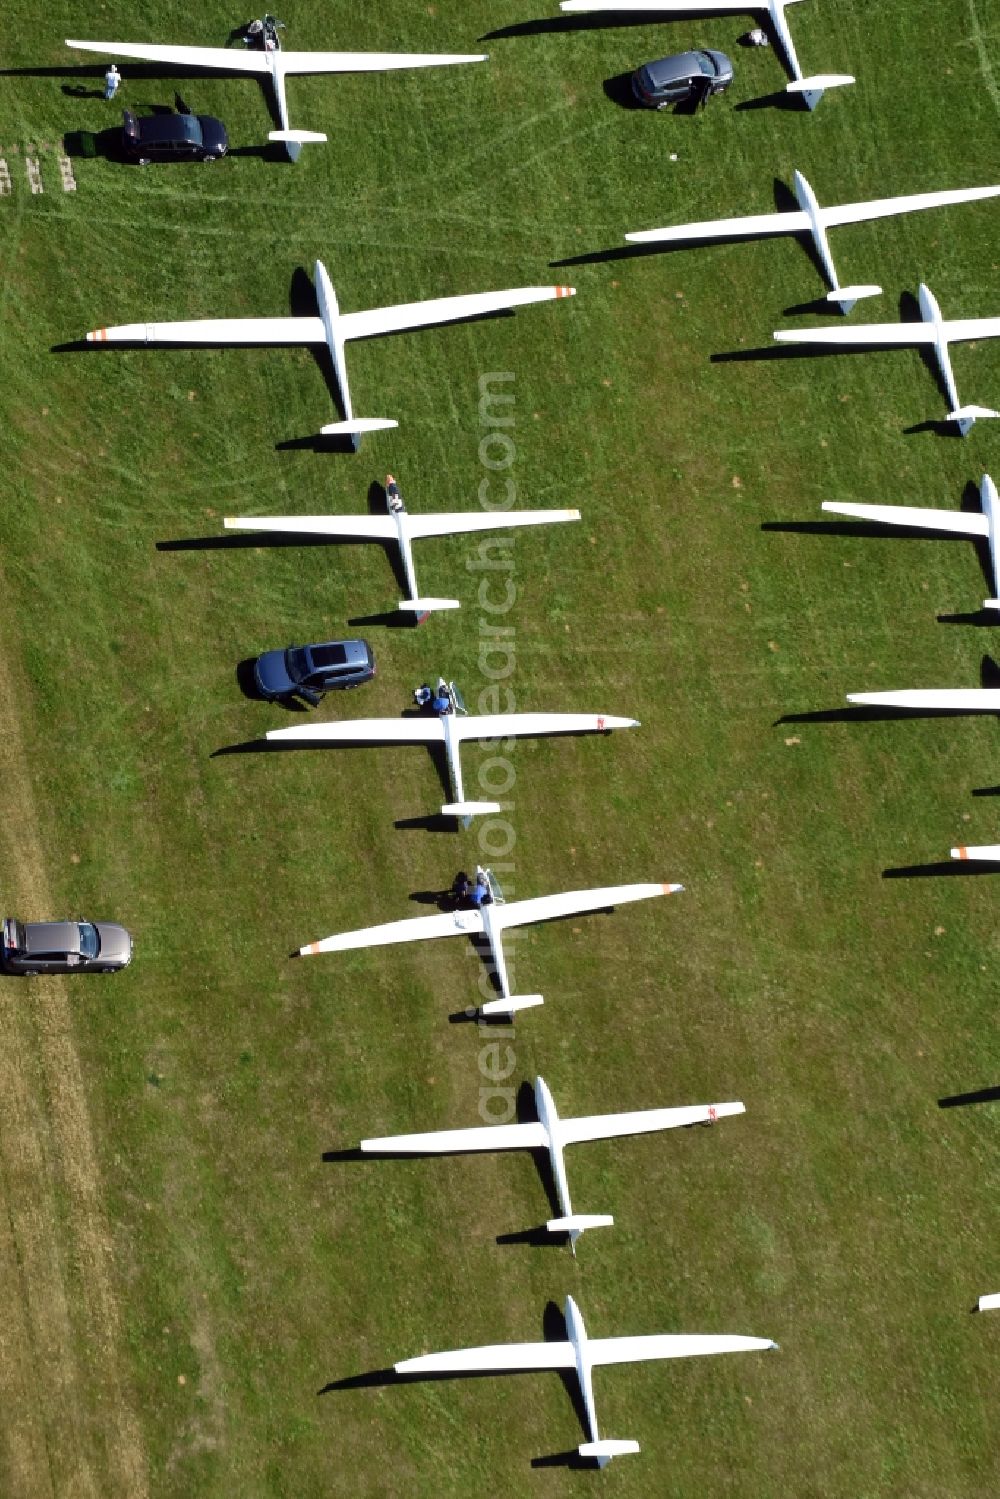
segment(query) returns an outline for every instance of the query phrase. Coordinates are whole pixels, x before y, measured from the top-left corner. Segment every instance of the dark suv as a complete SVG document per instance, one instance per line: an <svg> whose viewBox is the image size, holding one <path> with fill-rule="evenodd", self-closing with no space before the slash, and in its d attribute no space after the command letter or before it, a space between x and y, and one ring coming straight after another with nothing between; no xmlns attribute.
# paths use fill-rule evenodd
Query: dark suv
<svg viewBox="0 0 1000 1499"><path fill-rule="evenodd" d="M4 918L2 934L2 966L4 971L22 974L85 972L112 972L127 966L132 957L132 938L125 928L115 923L76 921L60 921L24 923L14 918Z"/></svg>
<svg viewBox="0 0 1000 1499"><path fill-rule="evenodd" d="M147 165L154 161L214 161L228 152L228 137L224 125L216 118L182 113L137 117L126 109L123 113L123 148L126 158L140 165Z"/></svg>
<svg viewBox="0 0 1000 1499"><path fill-rule="evenodd" d="M640 67L632 76L632 88L636 99L645 106L662 109L670 105L694 101L705 102L711 95L723 92L733 80L733 64L724 53L706 49L667 57Z"/></svg>
<svg viewBox="0 0 1000 1499"><path fill-rule="evenodd" d="M370 647L364 639L353 639L270 651L258 657L254 669L254 681L258 693L266 699L273 700L297 695L315 705L325 692L335 689L353 687L369 681L376 673L375 661Z"/></svg>

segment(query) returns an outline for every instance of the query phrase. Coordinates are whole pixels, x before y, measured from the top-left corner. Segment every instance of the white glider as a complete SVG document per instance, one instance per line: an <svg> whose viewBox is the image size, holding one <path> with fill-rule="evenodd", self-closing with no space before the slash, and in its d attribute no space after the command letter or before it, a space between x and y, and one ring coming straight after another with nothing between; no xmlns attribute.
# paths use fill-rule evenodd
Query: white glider
<svg viewBox="0 0 1000 1499"><path fill-rule="evenodd" d="M797 330L779 330L772 333L775 341L825 345L905 347L926 347L933 351L951 406L947 419L957 423L961 435L966 435L977 418L996 418L1000 412L975 405L960 406L948 349L950 343L1000 337L1000 317L953 320L943 320L937 301L927 286L921 282L918 291L921 322L856 325L852 327L837 326Z"/></svg>
<svg viewBox="0 0 1000 1499"><path fill-rule="evenodd" d="M417 585L411 543L424 537L452 535L580 520L580 511L575 509L436 514L424 516L410 516L400 498L398 508L391 508L386 516L282 516L255 518L225 518L224 527L229 528L398 543L409 596L398 604L398 610L413 614L421 622L431 611L460 608L460 600L420 595Z"/></svg>
<svg viewBox="0 0 1000 1499"><path fill-rule="evenodd" d="M185 68L254 74L271 79L282 129L269 132L269 140L284 143L291 161L297 161L303 144L328 140L325 133L292 130L289 125L285 81L288 75L389 71L480 62L487 60L487 55L409 54L350 52L284 51L275 30L272 34L275 45L272 49L235 50L231 48L72 40L66 40L67 47L99 53L104 56L131 58Z"/></svg>
<svg viewBox="0 0 1000 1499"><path fill-rule="evenodd" d="M852 75L827 75L803 76L785 16L785 8L798 0L746 0L603 0L562 0L560 10L571 13L586 13L598 11L689 15L699 13L764 13L768 15L793 79L786 87L786 92L801 95L810 110L815 109L826 89L855 82Z"/></svg>
<svg viewBox="0 0 1000 1499"><path fill-rule="evenodd" d="M1000 1307L1000 1294L996 1293L992 1293L980 1297L977 1306L977 1311L983 1311Z"/></svg>
<svg viewBox="0 0 1000 1499"><path fill-rule="evenodd" d="M568 1340L536 1343L513 1343L461 1349L410 1358L394 1364L397 1375L456 1375L475 1373L551 1370L576 1370L586 1414L588 1440L577 1449L581 1457L595 1459L602 1469L616 1456L639 1452L639 1444L633 1440L600 1439L596 1416L592 1376L594 1367L603 1365L759 1350L775 1349L779 1346L771 1340L735 1335L650 1335L593 1339L588 1337L579 1309L571 1296L567 1296L564 1310Z"/></svg>
<svg viewBox="0 0 1000 1499"><path fill-rule="evenodd" d="M940 191L825 207L821 207L811 186L802 173L796 170L793 175L794 191L801 211L786 211L701 222L626 234L625 241L644 244L681 243L690 240L733 239L810 234L830 287L826 300L837 304L845 315L850 312L858 299L881 294L882 287L872 285L840 286L826 232L831 227L992 197L1000 194L1000 186Z"/></svg>
<svg viewBox="0 0 1000 1499"><path fill-rule="evenodd" d="M983 601L983 609L1000 610L1000 552L998 548L998 529L1000 525L1000 502L994 482L988 474L984 474L980 485L981 513L949 511L922 507L857 503L823 502L821 508L826 511L869 521L909 528L916 528L956 535L987 539L989 547L994 596Z"/></svg>
<svg viewBox="0 0 1000 1499"><path fill-rule="evenodd" d="M502 945L502 930L532 923L609 908L629 902L667 895L684 890L681 884L639 883L571 892L504 903L495 882L491 881L495 899L475 910L459 910L431 916L406 919L351 932L333 935L298 949L300 956L456 936L486 936L501 997L480 1007L479 1015L506 1015L543 1003L542 994L514 995L511 991Z"/></svg>
<svg viewBox="0 0 1000 1499"><path fill-rule="evenodd" d="M347 341L424 327L466 321L505 311L516 306L572 296L575 288L558 286L525 288L450 297L342 314L325 265L317 259L314 269L319 316L304 316L197 320L162 323L139 323L92 330L85 335L87 343L105 343L239 345L326 346L330 352L344 420L321 427L323 435L349 435L356 451L360 434L398 426L394 419L353 417L344 354Z"/></svg>
<svg viewBox="0 0 1000 1499"><path fill-rule="evenodd" d="M360 1148L363 1153L394 1154L437 1154L547 1148L562 1216L544 1224L548 1233L567 1234L574 1254L577 1239L589 1228L613 1225L612 1216L575 1214L572 1208L564 1160L564 1147L574 1143L715 1122L719 1118L745 1113L745 1106L742 1102L655 1109L560 1120L552 1095L541 1077L536 1078L534 1092L538 1121L511 1125L499 1125L361 1140Z"/></svg>
<svg viewBox="0 0 1000 1499"><path fill-rule="evenodd" d="M467 820L477 815L497 813L502 809L499 802L466 800L460 762L460 744L470 740L491 741L559 734L609 732L613 729L639 727L639 720L617 716L576 713L519 713L488 715L463 715L455 710L441 714L429 713L394 719L363 719L314 723L267 732L267 741L316 744L383 743L405 743L442 744L446 751L454 800L440 807L441 815Z"/></svg>

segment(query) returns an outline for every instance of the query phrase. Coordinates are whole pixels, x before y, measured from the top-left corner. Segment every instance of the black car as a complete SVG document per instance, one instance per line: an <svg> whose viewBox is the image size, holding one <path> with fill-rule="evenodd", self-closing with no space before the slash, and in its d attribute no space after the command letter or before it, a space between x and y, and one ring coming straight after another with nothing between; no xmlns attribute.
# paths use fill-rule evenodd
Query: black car
<svg viewBox="0 0 1000 1499"><path fill-rule="evenodd" d="M123 148L126 158L140 165L147 165L154 161L195 161L212 162L228 152L228 136L224 125L213 117L181 113L163 113L139 117L126 110L123 114Z"/></svg>
<svg viewBox="0 0 1000 1499"><path fill-rule="evenodd" d="M128 930L116 923L68 920L24 923L14 918L4 918L2 933L2 966L4 971L23 974L86 972L112 972L127 966L132 957L132 940Z"/></svg>
<svg viewBox="0 0 1000 1499"><path fill-rule="evenodd" d="M363 638L300 646L266 652L257 659L254 669L255 686L261 697L272 700L296 695L315 705L325 692L335 689L354 687L370 680L376 673L375 660L369 645Z"/></svg>
<svg viewBox="0 0 1000 1499"><path fill-rule="evenodd" d="M733 64L726 55L718 51L706 49L674 55L642 66L632 76L632 90L637 101L645 106L662 109L670 105L694 101L706 101L711 95L723 92L733 80Z"/></svg>

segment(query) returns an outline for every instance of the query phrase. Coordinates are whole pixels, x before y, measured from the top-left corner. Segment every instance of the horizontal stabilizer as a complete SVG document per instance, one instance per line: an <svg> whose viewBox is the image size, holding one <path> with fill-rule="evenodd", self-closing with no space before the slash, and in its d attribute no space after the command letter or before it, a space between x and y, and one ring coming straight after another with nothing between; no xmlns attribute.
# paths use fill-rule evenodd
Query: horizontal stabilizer
<svg viewBox="0 0 1000 1499"><path fill-rule="evenodd" d="M550 1220L545 1223L546 1230L552 1233L561 1233L579 1235L589 1229L604 1226L613 1226L614 1221L612 1215L594 1215L576 1214L565 1217Z"/></svg>
<svg viewBox="0 0 1000 1499"><path fill-rule="evenodd" d="M371 418L355 418L351 420L324 425L320 430L322 435L352 435L398 427L398 422L393 419Z"/></svg>
<svg viewBox="0 0 1000 1499"><path fill-rule="evenodd" d="M469 818L479 815L486 815L498 812L502 809L499 803L487 801L467 801L443 805L440 810L442 815L459 818Z"/></svg>
<svg viewBox="0 0 1000 1499"><path fill-rule="evenodd" d="M544 1002L542 994L513 996L488 1002L480 1007L479 1013L484 1016L499 1015L508 1015L520 1010L540 1005Z"/></svg>
<svg viewBox="0 0 1000 1499"><path fill-rule="evenodd" d="M833 291L827 293L826 300L832 302L841 303L845 301L854 302L863 298L881 295L882 287L875 285L855 285L857 286L840 287Z"/></svg>
<svg viewBox="0 0 1000 1499"><path fill-rule="evenodd" d="M987 845L983 846L967 846L952 848L949 853L953 859L988 862L1000 862L1000 845Z"/></svg>
<svg viewBox="0 0 1000 1499"><path fill-rule="evenodd" d="M958 425L964 436L977 419L992 419L1000 417L1000 412L995 410L974 405L970 405L954 409L948 413L948 420L953 421Z"/></svg>
<svg viewBox="0 0 1000 1499"><path fill-rule="evenodd" d="M580 1457L595 1459L602 1468L615 1456L637 1453L641 1450L637 1442L625 1439L605 1439L600 1441L584 1443L577 1449Z"/></svg>
<svg viewBox="0 0 1000 1499"><path fill-rule="evenodd" d="M1000 1294L996 1293L992 1293L980 1297L977 1306L977 1310L983 1311L1000 1307Z"/></svg>
<svg viewBox="0 0 1000 1499"><path fill-rule="evenodd" d="M422 616L435 611L460 608L460 600L454 599L427 597L400 601L398 607L400 611L414 613Z"/></svg>
<svg viewBox="0 0 1000 1499"><path fill-rule="evenodd" d="M809 78L793 80L786 85L786 93L801 95L810 110L815 109L826 89L855 83L855 78L850 75L815 75Z"/></svg>
<svg viewBox="0 0 1000 1499"><path fill-rule="evenodd" d="M319 132L299 130L278 130L269 132L268 137L270 141L296 144L323 143L328 140L328 135Z"/></svg>

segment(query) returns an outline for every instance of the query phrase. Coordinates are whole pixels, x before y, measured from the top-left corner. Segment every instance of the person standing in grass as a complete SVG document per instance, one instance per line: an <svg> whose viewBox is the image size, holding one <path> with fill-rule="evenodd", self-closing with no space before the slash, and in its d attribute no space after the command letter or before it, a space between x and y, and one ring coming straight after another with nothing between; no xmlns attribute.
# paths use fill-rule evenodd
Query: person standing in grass
<svg viewBox="0 0 1000 1499"><path fill-rule="evenodd" d="M105 74L105 91L104 95L105 101L109 101L113 100L119 88L121 81L121 76L115 64L112 62L109 66Z"/></svg>

